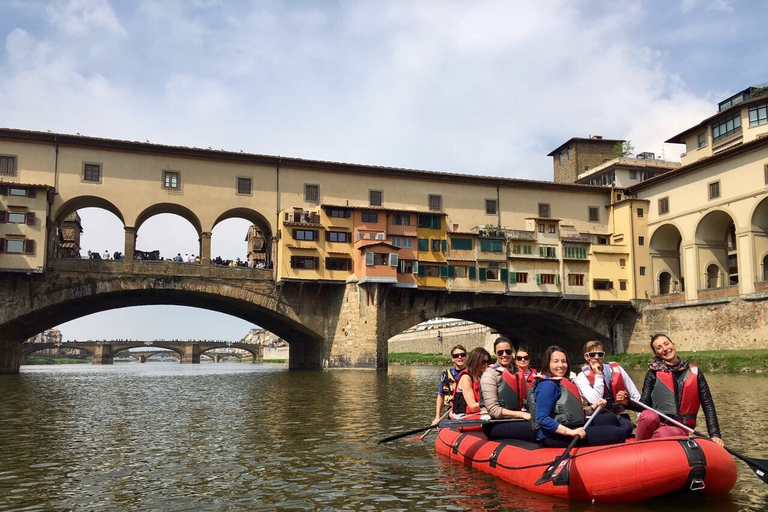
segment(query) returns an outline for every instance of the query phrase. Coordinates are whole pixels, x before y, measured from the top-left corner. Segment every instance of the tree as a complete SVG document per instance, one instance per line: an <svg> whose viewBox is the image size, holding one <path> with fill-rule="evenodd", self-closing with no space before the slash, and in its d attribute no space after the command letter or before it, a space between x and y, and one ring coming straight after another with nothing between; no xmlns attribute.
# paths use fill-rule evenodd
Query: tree
<svg viewBox="0 0 768 512"><path fill-rule="evenodd" d="M618 142L614 145L613 152L616 157L625 157L633 154L635 149L631 142L632 141L625 141L621 142Z"/></svg>

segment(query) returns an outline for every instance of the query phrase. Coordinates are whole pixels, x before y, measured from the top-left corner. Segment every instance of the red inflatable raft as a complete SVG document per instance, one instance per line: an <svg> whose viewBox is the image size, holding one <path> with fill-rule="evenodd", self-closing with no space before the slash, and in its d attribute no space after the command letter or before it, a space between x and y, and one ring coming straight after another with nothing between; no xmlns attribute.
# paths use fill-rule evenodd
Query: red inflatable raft
<svg viewBox="0 0 768 512"><path fill-rule="evenodd" d="M543 448L537 444L514 440L489 441L481 432L464 432L445 428L439 430L436 440L436 449L438 453L496 476L506 481L529 490L567 499L590 500L605 502L628 502L644 500L683 490L691 491L709 496L720 496L729 493L737 481L737 471L734 460L726 451L705 438L666 438L606 446L573 448L568 466L555 481L535 487L535 483L553 460L563 453L564 449Z"/></svg>

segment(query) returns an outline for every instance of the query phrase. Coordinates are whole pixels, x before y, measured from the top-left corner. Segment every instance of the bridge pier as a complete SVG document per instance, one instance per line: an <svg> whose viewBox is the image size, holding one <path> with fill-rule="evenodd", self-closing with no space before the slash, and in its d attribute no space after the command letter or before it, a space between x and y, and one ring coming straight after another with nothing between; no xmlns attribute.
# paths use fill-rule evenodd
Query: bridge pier
<svg viewBox="0 0 768 512"><path fill-rule="evenodd" d="M212 232L202 232L200 242L200 256L202 265L210 265L211 261L211 242Z"/></svg>
<svg viewBox="0 0 768 512"><path fill-rule="evenodd" d="M187 345L183 346L183 353L181 359L181 364L200 364L200 348L198 344L194 344L192 345Z"/></svg>
<svg viewBox="0 0 768 512"><path fill-rule="evenodd" d="M124 244L124 260L123 264L126 271L130 272L133 271L134 263L134 255L136 240L136 228L126 226L124 229L125 233Z"/></svg>
<svg viewBox="0 0 768 512"><path fill-rule="evenodd" d="M147 359L147 356L143 355L139 355L138 358L140 363L145 363Z"/></svg>
<svg viewBox="0 0 768 512"><path fill-rule="evenodd" d="M0 374L9 374L18 373L22 358L22 343L0 340Z"/></svg>
<svg viewBox="0 0 768 512"><path fill-rule="evenodd" d="M94 350L92 360L92 364L97 365L104 365L113 364L113 357L112 346L107 344L101 344L96 346Z"/></svg>

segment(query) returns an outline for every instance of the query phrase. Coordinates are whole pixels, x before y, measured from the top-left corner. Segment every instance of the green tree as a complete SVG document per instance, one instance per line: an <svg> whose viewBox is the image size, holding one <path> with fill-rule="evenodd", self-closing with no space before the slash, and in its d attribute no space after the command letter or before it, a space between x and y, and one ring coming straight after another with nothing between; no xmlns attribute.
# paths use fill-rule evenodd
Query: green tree
<svg viewBox="0 0 768 512"><path fill-rule="evenodd" d="M614 145L613 152L616 157L625 157L633 154L635 149L631 142L632 141L625 141L621 142L618 142Z"/></svg>

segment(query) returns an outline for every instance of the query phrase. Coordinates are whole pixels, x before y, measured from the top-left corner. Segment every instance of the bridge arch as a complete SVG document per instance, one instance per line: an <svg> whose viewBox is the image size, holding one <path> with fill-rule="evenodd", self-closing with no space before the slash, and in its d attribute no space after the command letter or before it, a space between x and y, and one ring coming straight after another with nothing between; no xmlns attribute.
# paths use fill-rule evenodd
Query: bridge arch
<svg viewBox="0 0 768 512"><path fill-rule="evenodd" d="M133 226L137 233L142 224L150 218L160 214L166 213L178 215L188 221L194 228L200 238L203 231L201 222L196 214L188 208L180 204L168 203L158 203L148 207L138 214Z"/></svg>
<svg viewBox="0 0 768 512"><path fill-rule="evenodd" d="M146 348L152 354L146 355L145 353L147 359L159 354L169 354L181 361L183 356L183 352L173 347L163 347L160 349L151 345L147 346L142 343L138 343L134 346L129 346L113 352L113 356L117 356L118 354L127 353L129 356L134 357L130 351L133 348Z"/></svg>
<svg viewBox="0 0 768 512"><path fill-rule="evenodd" d="M244 350L248 352L252 355L255 361L259 356L259 350L257 346L255 346L252 348L240 344L236 347L231 347L240 350ZM213 354L207 353L213 350L219 350L226 347L212 347L201 350L200 355L206 355L212 358ZM238 357L233 354L226 354L235 357Z"/></svg>
<svg viewBox="0 0 768 512"><path fill-rule="evenodd" d="M703 216L696 227L695 239L700 265L697 271L699 282L699 289L707 289L713 280L710 272L713 262L724 271L721 286L737 285L739 281L738 260L737 226L733 215L725 209L716 209Z"/></svg>
<svg viewBox="0 0 768 512"><path fill-rule="evenodd" d="M680 229L674 223L665 223L657 228L651 236L649 245L652 269L652 275L658 276L654 284L654 294L663 295L677 291L683 291L683 275L681 248L683 238Z"/></svg>
<svg viewBox="0 0 768 512"><path fill-rule="evenodd" d="M125 219L123 214L117 206L108 200L101 197L91 196L79 196L70 199L61 204L52 216L57 226L69 215L74 212L86 208L97 208L102 209L114 214L125 226Z"/></svg>
<svg viewBox="0 0 768 512"><path fill-rule="evenodd" d="M258 240L260 247L256 247L257 244L250 240L251 236L250 230L246 238L249 251L254 251L254 254L248 253L247 259L257 259L262 260L266 263L272 259L272 243L273 233L272 228L268 220L259 212L250 208L238 207L227 210L224 212L215 220L210 229L212 236L212 244L219 242L219 235L213 231L219 224L227 220L234 219L243 219L249 222L261 232L261 237L253 237Z"/></svg>

